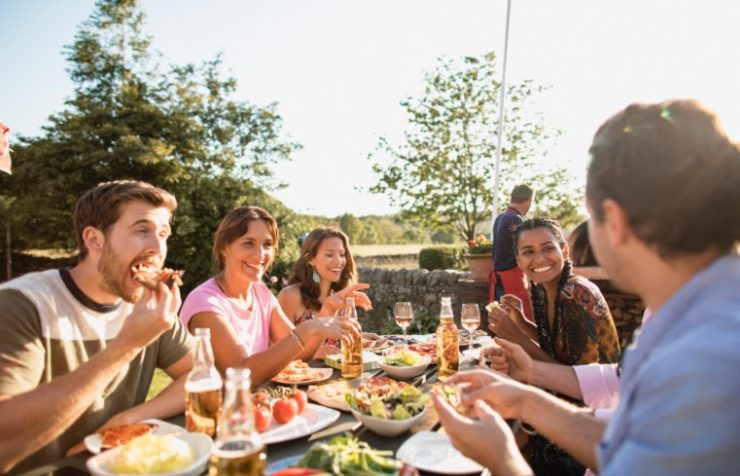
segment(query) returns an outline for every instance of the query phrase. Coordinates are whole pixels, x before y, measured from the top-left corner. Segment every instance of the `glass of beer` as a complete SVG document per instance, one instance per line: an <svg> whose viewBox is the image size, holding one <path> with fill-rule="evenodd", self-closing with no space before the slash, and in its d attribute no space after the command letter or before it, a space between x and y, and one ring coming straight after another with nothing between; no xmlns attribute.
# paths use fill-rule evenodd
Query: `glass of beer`
<svg viewBox="0 0 740 476"><path fill-rule="evenodd" d="M405 342L407 339L407 330L414 321L414 315L412 306L410 302L396 302L394 308L394 315L396 324L402 329L403 336Z"/></svg>

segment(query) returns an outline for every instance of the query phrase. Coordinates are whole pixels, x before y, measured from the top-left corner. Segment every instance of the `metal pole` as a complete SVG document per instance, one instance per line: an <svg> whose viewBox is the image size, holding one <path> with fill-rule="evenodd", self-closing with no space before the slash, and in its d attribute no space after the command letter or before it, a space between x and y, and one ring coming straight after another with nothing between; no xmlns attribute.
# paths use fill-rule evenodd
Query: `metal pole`
<svg viewBox="0 0 740 476"><path fill-rule="evenodd" d="M502 151L502 145L503 127L505 115L506 73L508 52L511 0L507 0L505 36L501 82L500 91L500 104L498 128L497 147L495 165L492 210L492 225L497 216L498 198L500 183L500 166ZM493 240L493 228L491 225L491 240Z"/></svg>

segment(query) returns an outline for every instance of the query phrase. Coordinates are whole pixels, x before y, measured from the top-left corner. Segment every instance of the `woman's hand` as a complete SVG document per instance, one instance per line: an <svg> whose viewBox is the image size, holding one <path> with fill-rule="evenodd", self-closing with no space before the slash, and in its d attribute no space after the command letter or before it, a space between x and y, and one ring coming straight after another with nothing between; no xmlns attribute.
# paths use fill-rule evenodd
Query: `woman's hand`
<svg viewBox="0 0 740 476"><path fill-rule="evenodd" d="M523 312L523 307L521 299L515 295L507 294L502 296L499 300L501 306L511 320L515 323L521 325L526 322Z"/></svg>
<svg viewBox="0 0 740 476"><path fill-rule="evenodd" d="M362 339L360 324L356 320L339 317L324 317L305 321L298 326L296 330L304 341L307 341L309 337L317 336L323 339L331 338L340 340L349 345L358 340Z"/></svg>
<svg viewBox="0 0 740 476"><path fill-rule="evenodd" d="M330 295L326 298L319 313L320 316L334 315L346 306L346 297L353 297L355 301L355 305L367 311L372 310L372 304L368 296L364 293L359 291L370 288L370 285L365 283L356 283Z"/></svg>
<svg viewBox="0 0 740 476"><path fill-rule="evenodd" d="M512 306L508 304L502 304L502 306L494 309L488 314L488 328L498 336L511 341L519 342L523 339L529 339L516 324L511 315L516 312Z"/></svg>

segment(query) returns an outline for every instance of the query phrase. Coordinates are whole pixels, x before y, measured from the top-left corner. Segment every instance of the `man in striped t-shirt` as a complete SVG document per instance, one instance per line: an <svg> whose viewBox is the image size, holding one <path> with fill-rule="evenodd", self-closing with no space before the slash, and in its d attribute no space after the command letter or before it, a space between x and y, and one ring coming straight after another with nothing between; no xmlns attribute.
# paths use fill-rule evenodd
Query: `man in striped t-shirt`
<svg viewBox="0 0 740 476"><path fill-rule="evenodd" d="M0 286L0 459L0 473L24 471L61 458L87 435L107 426L130 423L153 417L165 418L181 413L184 405L184 381L192 365L190 337L177 318L181 298L176 284L169 288L162 283L156 292L144 288L133 278L138 265L162 268L166 255L171 216L176 206L176 199L168 192L142 182L118 181L100 184L82 196L75 207L74 220L79 248L79 262L75 267L28 274ZM175 381L155 399L144 403L155 368L163 368Z"/></svg>

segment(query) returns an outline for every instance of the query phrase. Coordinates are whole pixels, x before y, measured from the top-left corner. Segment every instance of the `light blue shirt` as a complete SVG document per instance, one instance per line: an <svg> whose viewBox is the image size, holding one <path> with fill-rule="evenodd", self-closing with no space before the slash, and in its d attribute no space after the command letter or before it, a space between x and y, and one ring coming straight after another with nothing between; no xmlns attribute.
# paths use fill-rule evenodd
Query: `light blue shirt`
<svg viewBox="0 0 740 476"><path fill-rule="evenodd" d="M740 257L724 257L692 278L647 322L624 356L622 389L618 408L606 431L598 452L602 475L713 475L740 474Z"/></svg>

